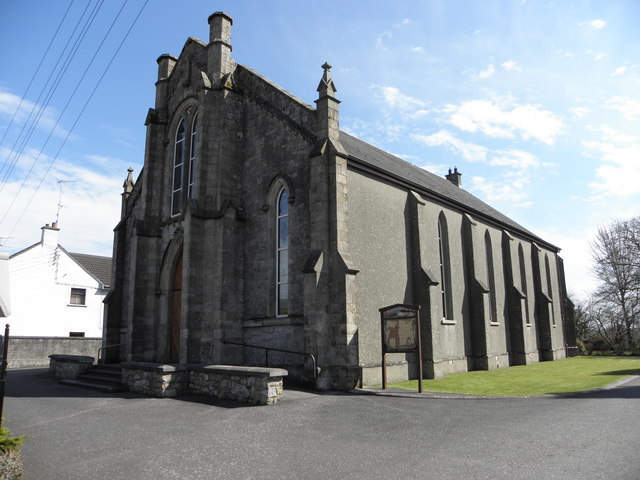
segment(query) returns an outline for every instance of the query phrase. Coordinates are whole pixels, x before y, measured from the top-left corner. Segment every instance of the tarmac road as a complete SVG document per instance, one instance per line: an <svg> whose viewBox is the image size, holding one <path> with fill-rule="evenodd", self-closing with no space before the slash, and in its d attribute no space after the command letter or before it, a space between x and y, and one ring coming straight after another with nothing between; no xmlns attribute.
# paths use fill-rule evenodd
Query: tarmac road
<svg viewBox="0 0 640 480"><path fill-rule="evenodd" d="M155 399L132 394L104 394L58 384L44 369L21 369L8 371L4 408L5 423L14 435L29 435L22 450L27 480L160 479L474 479L575 479L640 480L640 378L634 377L628 382L611 389L567 397L498 398L450 398L426 394L324 394L287 390L284 401L274 406L256 407L198 397L175 399Z"/></svg>

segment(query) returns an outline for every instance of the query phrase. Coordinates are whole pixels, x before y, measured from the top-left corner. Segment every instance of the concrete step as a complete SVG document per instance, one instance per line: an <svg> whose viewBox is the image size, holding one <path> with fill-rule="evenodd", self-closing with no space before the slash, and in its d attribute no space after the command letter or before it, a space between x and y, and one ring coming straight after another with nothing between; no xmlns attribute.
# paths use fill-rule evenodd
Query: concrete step
<svg viewBox="0 0 640 480"><path fill-rule="evenodd" d="M102 382L85 380L77 379L65 379L60 381L60 383L73 386L99 391L106 393L114 393L126 391L128 390L126 386L121 384L107 383Z"/></svg>
<svg viewBox="0 0 640 480"><path fill-rule="evenodd" d="M122 368L118 365L97 365L90 368L84 373L73 379L69 379L61 380L60 383L73 386L100 391L107 393L114 393L128 390L127 386L121 383L122 375Z"/></svg>

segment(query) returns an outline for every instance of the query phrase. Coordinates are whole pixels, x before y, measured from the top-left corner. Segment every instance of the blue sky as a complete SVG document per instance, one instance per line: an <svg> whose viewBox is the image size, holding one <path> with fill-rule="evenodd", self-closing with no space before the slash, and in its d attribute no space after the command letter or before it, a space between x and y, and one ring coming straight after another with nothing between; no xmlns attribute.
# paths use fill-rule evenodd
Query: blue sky
<svg viewBox="0 0 640 480"><path fill-rule="evenodd" d="M208 41L208 15L221 10L233 17L232 39L234 60L255 70L309 104L313 104L324 61L329 61L341 104L341 129L441 176L456 165L462 174L463 187L563 250L570 290L580 295L593 288L588 245L599 225L640 214L640 32L640 1L399 1L393 6L381 1L209 1L125 0L74 0L40 1L4 0L0 5L0 139L0 249L13 253L40 240L40 227L56 219L61 185L60 242L69 250L110 256L113 228L118 223L122 184L129 166L138 174L143 162L146 112L154 103L157 57L166 52L178 56L189 35ZM96 8L93 22L55 90L46 83L64 47L87 6L87 15ZM118 51L139 10L143 11ZM30 127L30 112L40 120Z"/></svg>

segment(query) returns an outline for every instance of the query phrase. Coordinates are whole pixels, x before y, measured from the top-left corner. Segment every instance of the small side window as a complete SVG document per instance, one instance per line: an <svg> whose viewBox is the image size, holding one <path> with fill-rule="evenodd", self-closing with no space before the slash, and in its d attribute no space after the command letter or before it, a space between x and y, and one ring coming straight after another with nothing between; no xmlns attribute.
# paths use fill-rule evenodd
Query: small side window
<svg viewBox="0 0 640 480"><path fill-rule="evenodd" d="M86 289L72 288L71 291L69 305L86 305Z"/></svg>

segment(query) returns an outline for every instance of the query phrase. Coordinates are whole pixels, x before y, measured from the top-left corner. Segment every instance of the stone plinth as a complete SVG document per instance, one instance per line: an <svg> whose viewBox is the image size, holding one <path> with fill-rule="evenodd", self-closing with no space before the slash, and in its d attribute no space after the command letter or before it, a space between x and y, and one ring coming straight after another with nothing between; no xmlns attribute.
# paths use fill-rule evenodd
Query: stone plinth
<svg viewBox="0 0 640 480"><path fill-rule="evenodd" d="M48 356L50 360L49 367L49 373L59 380L66 379L73 379L88 370L94 364L94 357L89 356L71 355L52 354Z"/></svg>
<svg viewBox="0 0 640 480"><path fill-rule="evenodd" d="M192 393L206 395L224 399L228 399L261 405L269 405L278 402L283 396L283 377L289 373L285 370L278 368L244 367L240 366L211 365L197 369L192 372L189 386Z"/></svg>

